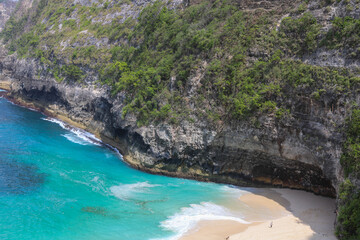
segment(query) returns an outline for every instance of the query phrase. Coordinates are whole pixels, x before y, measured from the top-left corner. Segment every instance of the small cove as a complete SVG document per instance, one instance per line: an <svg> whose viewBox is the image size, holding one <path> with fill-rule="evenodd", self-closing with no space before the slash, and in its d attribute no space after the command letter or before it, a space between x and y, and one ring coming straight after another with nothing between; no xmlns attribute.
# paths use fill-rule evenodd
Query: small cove
<svg viewBox="0 0 360 240"><path fill-rule="evenodd" d="M17 106L0 97L0 196L1 214L0 212L0 239L153 239L175 239L192 227L199 221L208 219L221 220L231 219L244 223L240 212L230 210L222 204L230 198L236 199L246 191L225 185L173 178L148 174L132 169L123 162L119 154L103 146L94 140L92 135L75 129L69 129L57 120L47 118L40 113Z"/></svg>

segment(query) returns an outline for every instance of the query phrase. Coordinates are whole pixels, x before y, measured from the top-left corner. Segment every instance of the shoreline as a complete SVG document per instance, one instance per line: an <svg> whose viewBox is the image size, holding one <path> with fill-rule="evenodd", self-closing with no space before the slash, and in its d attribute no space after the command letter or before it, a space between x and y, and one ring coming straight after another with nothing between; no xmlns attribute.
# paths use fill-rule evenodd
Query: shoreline
<svg viewBox="0 0 360 240"><path fill-rule="evenodd" d="M76 127L94 135L94 136L102 141L105 145L109 145L118 150L122 157L122 161L130 167L146 173L170 177L176 178L180 178L199 181L202 182L210 182L222 184L227 184L242 187L274 188L278 187L283 189L283 187L242 179L241 183L225 176L212 176L196 172L190 172L184 173L180 171L172 172L156 168L150 168L143 166L133 159L135 158L129 154L125 154L123 150L117 142L88 127L83 124L71 119L70 117L58 112L55 110L45 106L40 103L32 101L28 101L21 97L14 97L11 93L11 81L0 81L0 88L8 92L1 93L0 95L9 101L19 106L32 110L38 111L48 117L57 119L64 122L72 127Z"/></svg>
<svg viewBox="0 0 360 240"><path fill-rule="evenodd" d="M147 168L141 165L134 160L132 156L124 153L117 142L107 137L102 135L98 132L91 129L82 124L75 121L63 114L56 112L53 110L40 104L34 102L28 101L20 97L15 97L10 95L11 91L10 84L7 89L6 84L0 80L0 88L7 92L0 93L0 97L4 98L10 102L18 106L26 108L30 110L36 111L48 117L56 119L62 121L72 127L78 128L92 134L97 138L102 141L104 145L108 145L117 150L121 155L123 159L119 159L132 168L146 173L170 177L175 178L180 178L199 181L202 182L211 182L215 183L224 184L234 185L242 187L273 187L275 186L258 183L248 182L241 182L241 184L237 184L234 182L230 182L228 181L205 176L189 174L184 174L180 172L170 172L165 170L159 169ZM5 83L11 84L9 81Z"/></svg>
<svg viewBox="0 0 360 240"><path fill-rule="evenodd" d="M205 182L211 182L227 184L243 187L283 188L298 189L316 193L316 194L328 196L335 198L336 194L330 180L326 178L320 167L296 160L297 168L279 162L278 169L271 165L270 168L277 173L272 176L260 171L258 175L250 173L257 167L247 165L245 170L241 166L230 168L227 163L217 167L217 163L213 162L212 158L217 156L210 157L204 148L200 146L199 151L203 151L204 156L201 156L200 152L196 151L181 150L183 159L178 159L175 151L172 155L162 151L161 148L151 148L153 139L155 146L164 144L151 134L157 131L162 131L153 125L143 129L134 125L134 119L128 122L121 121L109 113L111 119L117 119L120 125L115 128L111 125L104 124L99 120L94 118L96 113L84 108L80 109L75 107L78 104L74 101L72 106L51 100L50 102L44 98L40 97L34 97L22 92L22 88L17 81L8 77L4 81L0 80L0 89L2 84L5 84L7 89L11 89L8 94L7 99L20 105L30 108L36 109L46 115L63 121L93 134L107 144L117 149L123 157L124 162L133 168L147 173L179 178L190 179ZM201 158L205 157L210 164L202 166L201 160L191 163L189 158L193 155ZM310 184L302 184L302 178L305 177L298 172L304 172L307 178L319 172ZM216 149L217 144L226 144L214 142L210 147ZM253 155L249 153L246 153L246 158ZM270 157L273 157L273 152L269 151ZM236 166L238 162L234 162L230 164ZM221 133L215 133L221 138ZM268 142L273 147L274 142ZM240 146L239 151L244 151ZM153 132L146 135L145 132ZM279 159L275 153L275 159ZM112 102L112 98L107 99ZM120 124L125 124L122 128ZM262 152L258 153L263 156ZM265 150L264 154L268 154ZM252 141L250 136L249 141ZM220 162L224 160L219 159Z"/></svg>
<svg viewBox="0 0 360 240"><path fill-rule="evenodd" d="M218 220L214 221L208 220L201 221L197 224L196 228L192 229L180 238L180 240L187 240L196 239L200 240L223 239L234 240L249 239L263 239L264 234L273 234L276 232L277 236L267 236L267 239L274 240L285 240L289 239L298 240L306 240L317 234L316 238L310 238L315 240L336 239L333 232L319 233L313 230L311 224L304 224L300 219L295 216L300 209L295 207L295 211L290 209L297 200L285 191L295 191L299 192L303 195L309 194L316 198L321 198L332 199L302 190L296 190L281 188L274 188L274 186L267 186L261 185L254 193L250 193L240 197L239 201L245 202L245 204L252 205L253 208L276 210L277 213L286 213L285 216L278 216L271 220L266 220L253 216L244 219L251 224L244 224L229 220ZM211 182L229 184L229 182L212 180L205 177L193 176L183 176L177 172L158 171L141 166L132 160L131 156L124 156L116 143L109 139L104 139L100 134L95 132L83 125L74 121L68 117L61 114L53 110L33 102L27 101L21 98L15 98L10 95L11 89L5 89L3 83L0 88L6 90L0 94L0 96L17 105L29 109L37 111L48 117L58 119L73 127L78 128L93 134L102 141L103 145L114 151L118 150L122 157L122 161L129 166L135 169L152 174L161 175L171 177L189 179L205 182ZM278 238L278 235L285 234L284 229L270 232L265 230L274 229L269 227L270 223L276 225L289 227L289 222L295 232L300 234L298 239L293 236L287 236L283 238ZM279 205L274 208L274 203L268 204L272 201ZM255 237L260 231L262 236ZM333 220L335 220L335 214L333 214ZM253 196L260 196L261 200L257 197ZM309 210L309 208L304 209Z"/></svg>
<svg viewBox="0 0 360 240"><path fill-rule="evenodd" d="M196 227L185 234L179 240L190 240L194 239L201 240L218 240L222 239L233 240L241 240L245 239L260 240L266 239L269 240L336 240L334 233L334 223L336 216L335 211L335 200L330 198L315 195L315 194L297 190L285 189L263 189L259 188L252 193L247 193L238 199L238 204L245 204L248 208L242 210L246 213L243 219L250 222L250 224L243 224L232 221L202 221L198 223Z"/></svg>
<svg viewBox="0 0 360 240"><path fill-rule="evenodd" d="M101 140L105 145L109 145L118 150L122 157L122 161L130 167L146 173L176 178L180 178L194 180L204 182L210 182L222 184L227 184L242 187L270 188L289 189L301 190L307 192L312 192L312 190L288 186L273 185L269 183L254 181L245 178L239 179L234 179L230 176L222 175L207 175L206 173L195 170L193 172L190 168L188 172L183 172L179 169L173 172L154 167L154 168L147 167L142 165L134 159L133 155L124 153L125 151L116 140L110 138L93 129L90 128L83 124L71 119L71 117L59 112L55 109L52 109L40 103L32 101L28 101L21 97L15 97L11 95L11 82L7 81L0 81L0 88L5 90L8 92L0 95L9 101L19 106L40 112L46 116L60 120L73 127L76 127L92 134L97 138ZM335 198L335 196L327 195L330 197ZM320 196L320 193L313 193Z"/></svg>

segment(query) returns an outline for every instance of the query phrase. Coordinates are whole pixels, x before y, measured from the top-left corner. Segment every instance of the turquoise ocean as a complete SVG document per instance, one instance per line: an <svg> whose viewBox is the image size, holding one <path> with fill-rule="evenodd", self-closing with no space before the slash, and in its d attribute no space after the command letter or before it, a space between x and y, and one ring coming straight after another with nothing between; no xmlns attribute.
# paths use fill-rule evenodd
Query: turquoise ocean
<svg viewBox="0 0 360 240"><path fill-rule="evenodd" d="M48 118L42 114L13 104L5 99L0 98L0 240L12 239L115 240L177 239L201 220L233 220L245 223L241 209L232 209L227 206L247 191L229 185L215 184L148 174L132 169L123 162L120 153L105 146L91 134L76 128L70 128L65 124L55 119Z"/></svg>

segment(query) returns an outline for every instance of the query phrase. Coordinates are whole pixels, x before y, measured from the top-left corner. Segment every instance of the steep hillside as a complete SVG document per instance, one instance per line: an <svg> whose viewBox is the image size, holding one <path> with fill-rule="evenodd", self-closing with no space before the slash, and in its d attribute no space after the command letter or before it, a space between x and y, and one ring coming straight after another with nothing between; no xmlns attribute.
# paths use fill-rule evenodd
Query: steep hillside
<svg viewBox="0 0 360 240"><path fill-rule="evenodd" d="M117 146L131 165L150 172L237 184L265 184L309 190L322 195L339 196L339 210L338 236L348 240L360 232L358 224L359 212L359 132L360 34L360 3L356 0L333 1L329 0L216 1L212 0L197 1L99 0L22 0L0 35L4 46L1 64L2 78L12 80L10 97L31 102L52 114L70 120L95 133L105 141Z"/></svg>

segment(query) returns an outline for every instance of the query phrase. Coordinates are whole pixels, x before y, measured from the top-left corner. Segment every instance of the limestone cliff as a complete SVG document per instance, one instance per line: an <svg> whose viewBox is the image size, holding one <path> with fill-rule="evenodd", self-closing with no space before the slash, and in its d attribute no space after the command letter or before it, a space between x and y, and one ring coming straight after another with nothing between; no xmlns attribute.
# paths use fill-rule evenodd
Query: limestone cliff
<svg viewBox="0 0 360 240"><path fill-rule="evenodd" d="M9 77L12 81L12 95L39 104L86 126L88 130L99 134L105 141L109 141L118 147L128 162L144 170L178 176L200 178L200 179L227 182L240 185L252 182L310 190L320 194L332 196L336 193L334 188L341 179L339 160L343 138L342 130L335 124L342 124L345 117L342 112L346 109L340 107L333 111L317 103L313 103L308 99L295 99L293 104L297 115L285 122L279 122L275 116L261 116L258 120L261 127L255 127L247 121L234 121L220 126L210 127L207 122L199 120L192 122L184 121L177 125L166 123L138 127L134 116L130 115L123 118L121 113L124 105L124 96L111 97L109 88L94 85L70 84L58 84L54 79L43 77L39 78L33 74L38 71L39 65L34 61L17 60L14 56L3 60L3 77ZM339 104L348 100L343 98L338 100Z"/></svg>
<svg viewBox="0 0 360 240"><path fill-rule="evenodd" d="M15 1L10 0L0 1L0 31L2 31L4 27L6 22L10 17L10 16L15 9L16 3Z"/></svg>

